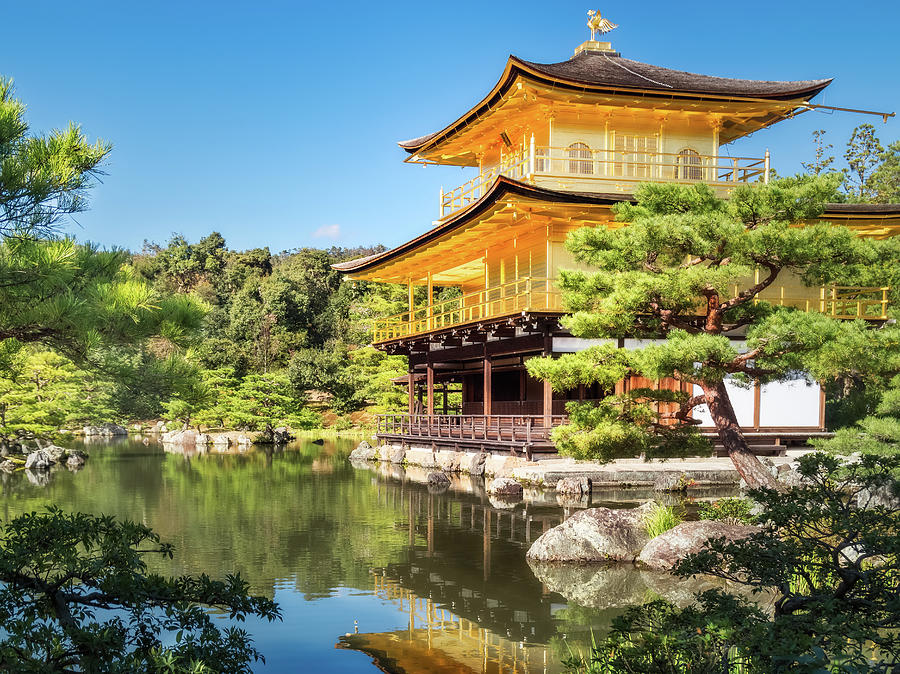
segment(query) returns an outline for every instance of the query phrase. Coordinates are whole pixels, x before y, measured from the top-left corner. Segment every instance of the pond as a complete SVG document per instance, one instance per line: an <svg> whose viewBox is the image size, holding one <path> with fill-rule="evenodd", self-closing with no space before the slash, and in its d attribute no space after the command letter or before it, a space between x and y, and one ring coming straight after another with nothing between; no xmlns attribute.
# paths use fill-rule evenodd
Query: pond
<svg viewBox="0 0 900 674"><path fill-rule="evenodd" d="M569 647L587 644L592 630L601 633L626 602L663 592L653 578L627 568L603 577L585 570L566 577L537 577L524 559L531 541L568 514L552 497L508 507L489 502L480 479L458 478L444 493L431 493L420 475L391 466L353 467L346 458L356 441L340 439L318 444L302 440L279 450L255 448L239 454L167 452L159 445L126 439L86 446L91 458L79 473L56 469L45 484L35 484L21 473L0 475L0 513L4 519L53 503L65 509L116 515L148 524L176 546L175 558L156 567L172 574L208 572L213 578L239 571L251 585L252 592L274 598L281 605L284 620L276 623L248 621L247 628L268 661L255 670L271 674L298 671L361 672L382 670L393 672L558 672ZM605 495L623 508L639 504L639 495L627 493ZM581 603L568 602L559 589Z"/></svg>

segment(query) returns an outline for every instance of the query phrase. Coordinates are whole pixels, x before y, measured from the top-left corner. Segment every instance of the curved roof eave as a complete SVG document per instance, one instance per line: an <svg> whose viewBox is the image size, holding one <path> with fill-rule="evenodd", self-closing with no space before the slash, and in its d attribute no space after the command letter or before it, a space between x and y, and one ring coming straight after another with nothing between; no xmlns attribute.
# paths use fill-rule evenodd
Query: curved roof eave
<svg viewBox="0 0 900 674"><path fill-rule="evenodd" d="M482 214L503 198L510 195L537 198L548 202L597 205L611 205L629 199L621 195L555 191L526 184L501 175L494 182L487 192L481 197L439 224L421 235L403 244L385 252L331 265L334 269L343 273L363 272L406 253L425 243L465 225Z"/></svg>
<svg viewBox="0 0 900 674"><path fill-rule="evenodd" d="M699 87L687 87L675 89L641 87L595 81L576 77L555 75L551 70L575 60L553 64L542 64L526 61L510 54L503 73L497 83L483 99L463 115L443 129L420 137L398 142L399 146L411 155L433 147L462 127L468 125L498 102L511 87L518 75L524 75L546 84L571 90L628 94L638 93L647 97L682 98L690 99L699 97L718 100L770 102L794 100L800 98L811 99L831 83L832 79L781 82L745 80L708 76L662 68L624 59L628 64L635 64L682 77L692 77L699 82L734 83L741 86L753 84L764 85L784 85L783 90L769 95L757 95L709 91ZM648 78L634 72L637 77Z"/></svg>

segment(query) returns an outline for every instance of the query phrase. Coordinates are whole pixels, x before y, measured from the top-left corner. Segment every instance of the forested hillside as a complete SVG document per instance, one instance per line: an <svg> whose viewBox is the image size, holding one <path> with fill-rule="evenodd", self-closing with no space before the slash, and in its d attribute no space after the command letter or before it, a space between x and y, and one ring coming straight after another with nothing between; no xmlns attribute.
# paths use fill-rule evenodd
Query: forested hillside
<svg viewBox="0 0 900 674"><path fill-rule="evenodd" d="M130 254L129 271L161 297L190 297L206 309L199 329L179 340L158 337L139 350L104 353L106 368L83 370L65 356L39 347L24 347L11 356L10 378L0 378L0 423L7 432L22 429L40 433L100 420L126 421L160 417L179 424L258 430L268 423L306 429L329 424L343 429L365 420L366 415L350 414L363 410L378 411L404 404L404 395L390 380L406 371L405 358L388 356L370 347L371 318L404 310L405 290L379 284L345 281L330 266L337 262L377 252L383 248L299 249L273 254L266 248L243 251L229 250L223 237L214 232L194 244L177 234L164 246L147 242L141 252Z"/></svg>

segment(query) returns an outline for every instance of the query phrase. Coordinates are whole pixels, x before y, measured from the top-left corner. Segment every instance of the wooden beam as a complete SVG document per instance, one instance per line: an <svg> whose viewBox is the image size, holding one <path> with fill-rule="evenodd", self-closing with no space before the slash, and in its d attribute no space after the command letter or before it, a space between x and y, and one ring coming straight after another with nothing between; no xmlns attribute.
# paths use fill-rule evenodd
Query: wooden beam
<svg viewBox="0 0 900 674"><path fill-rule="evenodd" d="M415 386L414 371L411 365L408 372L408 413L411 415L415 414Z"/></svg>

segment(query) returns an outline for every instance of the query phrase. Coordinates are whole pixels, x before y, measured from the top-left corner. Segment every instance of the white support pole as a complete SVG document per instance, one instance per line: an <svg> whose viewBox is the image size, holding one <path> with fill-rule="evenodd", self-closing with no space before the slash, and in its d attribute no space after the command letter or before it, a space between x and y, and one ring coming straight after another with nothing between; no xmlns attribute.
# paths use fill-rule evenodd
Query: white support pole
<svg viewBox="0 0 900 674"><path fill-rule="evenodd" d="M770 168L770 153L768 147L765 152L764 159L764 184L769 184Z"/></svg>
<svg viewBox="0 0 900 674"><path fill-rule="evenodd" d="M535 158L535 140L533 132L530 138L529 152L528 165L528 176L529 180L533 181L533 177L536 169L535 168L536 161Z"/></svg>

